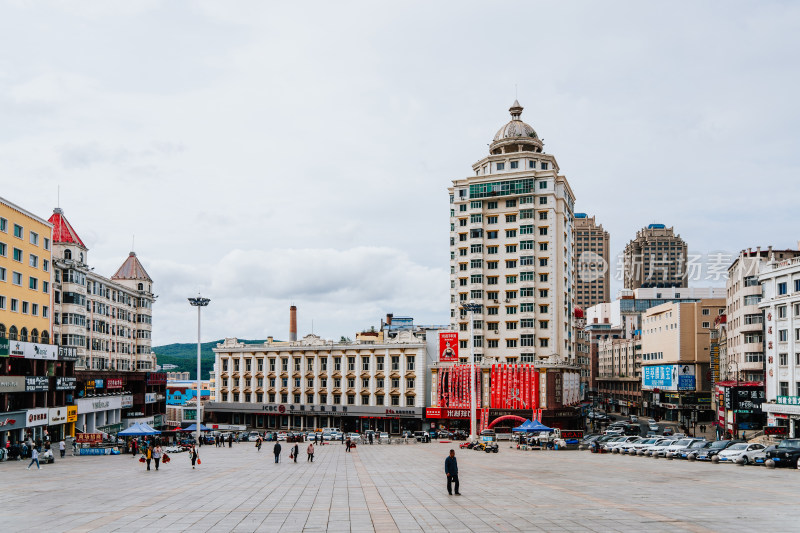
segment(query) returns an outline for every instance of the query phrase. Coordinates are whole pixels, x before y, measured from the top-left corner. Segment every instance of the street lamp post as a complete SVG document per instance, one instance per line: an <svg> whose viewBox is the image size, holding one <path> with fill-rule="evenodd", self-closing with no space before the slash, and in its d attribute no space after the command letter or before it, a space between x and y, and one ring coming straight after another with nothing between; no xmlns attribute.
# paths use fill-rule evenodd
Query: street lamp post
<svg viewBox="0 0 800 533"><path fill-rule="evenodd" d="M188 298L191 305L198 308L198 329L197 352L197 373L196 377L197 385L197 391L196 400L197 404L196 415L196 446L200 446L200 437L202 416L201 411L201 309L209 304L210 299L199 296L195 298Z"/></svg>
<svg viewBox="0 0 800 533"><path fill-rule="evenodd" d="M461 304L461 308L469 312L469 333L470 355L470 418L471 422L470 435L470 440L474 442L476 439L476 430L477 426L476 415L476 392L475 373L476 369L475 365L474 344L474 328L473 313L481 309L480 305L471 300L468 304Z"/></svg>

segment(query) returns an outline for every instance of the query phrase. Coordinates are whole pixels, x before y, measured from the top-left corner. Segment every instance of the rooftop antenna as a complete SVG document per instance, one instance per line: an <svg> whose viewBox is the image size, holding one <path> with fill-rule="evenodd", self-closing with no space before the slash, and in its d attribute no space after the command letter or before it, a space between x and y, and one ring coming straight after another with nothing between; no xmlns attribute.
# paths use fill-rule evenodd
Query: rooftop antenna
<svg viewBox="0 0 800 533"><path fill-rule="evenodd" d="M133 234L132 237L132 244L131 251L135 251L135 234Z"/></svg>
<svg viewBox="0 0 800 533"><path fill-rule="evenodd" d="M518 100L518 94L517 85L515 82L515 100Z"/></svg>
<svg viewBox="0 0 800 533"><path fill-rule="evenodd" d="M57 185L57 208L61 209L60 208L60 185Z"/></svg>

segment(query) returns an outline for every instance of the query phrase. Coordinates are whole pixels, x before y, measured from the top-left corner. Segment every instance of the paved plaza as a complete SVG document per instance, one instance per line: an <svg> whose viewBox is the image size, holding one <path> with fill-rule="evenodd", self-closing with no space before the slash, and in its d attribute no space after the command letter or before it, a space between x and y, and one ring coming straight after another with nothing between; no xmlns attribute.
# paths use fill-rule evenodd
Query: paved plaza
<svg viewBox="0 0 800 533"><path fill-rule="evenodd" d="M274 465L270 442L258 453L251 443L237 443L232 449L205 446L199 451L203 464L193 471L186 453L174 455L171 463L149 472L135 459L129 456L67 457L39 470L26 470L27 462L0 462L5 499L0 515L0 531L111 531L274 532L511 531L596 531L699 532L756 529L763 531L796 531L800 520L800 471L747 466L703 464L638 457L598 455L582 451L526 452L509 449L506 442L497 455L457 449L462 496L448 496L442 464L453 443L361 446L349 454L340 443L318 447L315 462L307 464L303 450L297 464L288 461L288 445L284 444L282 462Z"/></svg>

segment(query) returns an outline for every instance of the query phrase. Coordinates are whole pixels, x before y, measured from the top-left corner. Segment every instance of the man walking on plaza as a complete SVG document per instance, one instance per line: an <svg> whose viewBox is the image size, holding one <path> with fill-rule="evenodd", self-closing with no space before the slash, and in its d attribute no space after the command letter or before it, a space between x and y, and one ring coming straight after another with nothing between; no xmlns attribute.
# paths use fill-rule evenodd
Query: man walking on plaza
<svg viewBox="0 0 800 533"><path fill-rule="evenodd" d="M33 464L35 463L37 467L37 469L40 469L39 460L39 454L38 449L34 446L32 449L31 461L26 469L30 469Z"/></svg>
<svg viewBox="0 0 800 533"><path fill-rule="evenodd" d="M293 459L296 464L299 453L299 448L297 444L296 443L291 451L291 456Z"/></svg>
<svg viewBox="0 0 800 533"><path fill-rule="evenodd" d="M63 439L59 442L60 457L63 458L65 457L65 443Z"/></svg>
<svg viewBox="0 0 800 533"><path fill-rule="evenodd" d="M314 445L313 443L309 443L307 450L307 462L313 462L314 449Z"/></svg>
<svg viewBox="0 0 800 533"><path fill-rule="evenodd" d="M281 451L281 447L280 442L276 441L276 442L273 448L273 451L275 459L275 463L279 463L279 460Z"/></svg>
<svg viewBox="0 0 800 533"><path fill-rule="evenodd" d="M448 494L452 495L451 484L455 482L455 495L460 495L459 488L458 468L455 456L455 451L451 448L449 455L445 461L445 471L447 478L447 488Z"/></svg>

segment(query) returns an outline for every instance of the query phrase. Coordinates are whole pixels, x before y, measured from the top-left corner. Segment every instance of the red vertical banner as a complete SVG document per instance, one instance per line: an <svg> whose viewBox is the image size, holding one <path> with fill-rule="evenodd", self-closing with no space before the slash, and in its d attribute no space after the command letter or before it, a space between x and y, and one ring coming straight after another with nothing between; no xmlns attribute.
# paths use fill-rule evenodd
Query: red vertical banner
<svg viewBox="0 0 800 533"><path fill-rule="evenodd" d="M462 389L463 385L461 375L463 368L462 364L456 367L456 400L458 403L458 407L464 407L464 392Z"/></svg>
<svg viewBox="0 0 800 533"><path fill-rule="evenodd" d="M441 368L438 373L437 388L436 399L437 397L437 406L443 407L442 390L442 383L445 369Z"/></svg>
<svg viewBox="0 0 800 533"><path fill-rule="evenodd" d="M508 405L508 400L509 378L509 372L508 365L504 363L503 368L503 394L502 407L507 409Z"/></svg>
<svg viewBox="0 0 800 533"><path fill-rule="evenodd" d="M460 379L461 399L461 403L462 407L469 405L469 389L468 384L466 380L466 376L467 366L463 364L460 369Z"/></svg>
<svg viewBox="0 0 800 533"><path fill-rule="evenodd" d="M505 408L506 381L506 365L501 363L500 368L500 382L498 408Z"/></svg>
<svg viewBox="0 0 800 533"><path fill-rule="evenodd" d="M505 407L508 408L511 406L512 392L512 380L513 378L511 365L506 365L506 394Z"/></svg>
<svg viewBox="0 0 800 533"><path fill-rule="evenodd" d="M494 408L495 406L495 385L496 381L495 374L495 365L493 364L490 371L490 398L489 407Z"/></svg>
<svg viewBox="0 0 800 533"><path fill-rule="evenodd" d="M461 373L462 379L461 378L462 386L462 405L467 407L471 405L470 393L471 394L469 381L468 380L468 372L469 368L467 365L463 365Z"/></svg>
<svg viewBox="0 0 800 533"><path fill-rule="evenodd" d="M509 399L508 407L514 410L515 402L515 369L513 365L509 365L509 392L508 401Z"/></svg>
<svg viewBox="0 0 800 533"><path fill-rule="evenodd" d="M511 372L511 408L516 410L517 402L517 377L518 375L516 366L512 365L510 368Z"/></svg>
<svg viewBox="0 0 800 533"><path fill-rule="evenodd" d="M448 381L447 388L448 406L454 406L453 388L454 382L454 376L453 367L448 369Z"/></svg>
<svg viewBox="0 0 800 533"><path fill-rule="evenodd" d="M522 398L523 408L530 408L530 391L529 370L529 366L524 364L523 370L523 391Z"/></svg>
<svg viewBox="0 0 800 533"><path fill-rule="evenodd" d="M470 388L468 380L468 374L469 366L464 365L461 372L462 380L461 378L462 386L462 405L467 406L471 405L470 393L471 394Z"/></svg>
<svg viewBox="0 0 800 533"><path fill-rule="evenodd" d="M492 407L497 410L497 398L499 394L500 388L500 368L496 364L492 366Z"/></svg>
<svg viewBox="0 0 800 533"><path fill-rule="evenodd" d="M528 397L528 365L523 365L522 370L522 391L520 403L522 403L521 408L526 409L531 405L530 399Z"/></svg>
<svg viewBox="0 0 800 533"><path fill-rule="evenodd" d="M540 404L539 399L539 374L537 371L533 371L531 376L533 381L532 400L532 405L534 409L538 409Z"/></svg>
<svg viewBox="0 0 800 533"><path fill-rule="evenodd" d="M519 409L520 405L521 381L521 374L519 366L515 365L514 370L514 399L514 409Z"/></svg>

